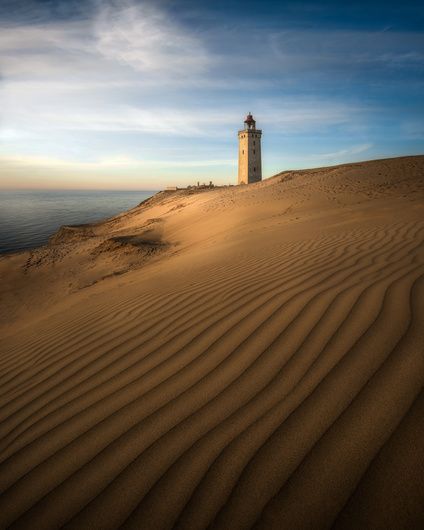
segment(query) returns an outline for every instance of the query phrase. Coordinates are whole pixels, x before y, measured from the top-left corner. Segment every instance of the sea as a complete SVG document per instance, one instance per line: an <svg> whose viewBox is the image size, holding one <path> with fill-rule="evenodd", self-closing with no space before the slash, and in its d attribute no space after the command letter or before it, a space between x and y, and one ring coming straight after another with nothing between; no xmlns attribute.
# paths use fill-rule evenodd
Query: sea
<svg viewBox="0 0 424 530"><path fill-rule="evenodd" d="M49 237L63 225L85 224L102 220L134 207L144 200L154 195L155 191L103 191L24 190L0 190L0 253L8 253L36 247L43 245L48 241Z"/></svg>

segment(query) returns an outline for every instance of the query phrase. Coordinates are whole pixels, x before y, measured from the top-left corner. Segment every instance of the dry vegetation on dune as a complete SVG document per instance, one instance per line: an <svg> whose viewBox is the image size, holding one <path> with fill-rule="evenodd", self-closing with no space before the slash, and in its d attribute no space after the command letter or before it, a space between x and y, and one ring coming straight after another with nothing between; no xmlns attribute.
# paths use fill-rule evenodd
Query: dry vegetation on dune
<svg viewBox="0 0 424 530"><path fill-rule="evenodd" d="M164 192L128 212L99 224L61 229L45 248L1 258L0 408L0 527L38 529L69 528L186 529L309 528L414 529L424 526L424 419L424 156L366 162L312 170L284 172L262 183L198 193Z"/></svg>

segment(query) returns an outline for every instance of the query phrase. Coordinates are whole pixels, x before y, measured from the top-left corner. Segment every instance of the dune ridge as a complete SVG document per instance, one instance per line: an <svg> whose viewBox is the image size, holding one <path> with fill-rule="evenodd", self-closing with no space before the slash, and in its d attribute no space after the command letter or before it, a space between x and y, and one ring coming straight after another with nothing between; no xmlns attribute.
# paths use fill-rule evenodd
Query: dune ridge
<svg viewBox="0 0 424 530"><path fill-rule="evenodd" d="M161 193L132 210L97 225L61 231L45 248L0 259L0 270L4 278L0 370L0 526L14 528L180 528L417 528L424 523L424 476L422 462L424 355L424 155L284 173L254 185L194 193L183 192Z"/></svg>

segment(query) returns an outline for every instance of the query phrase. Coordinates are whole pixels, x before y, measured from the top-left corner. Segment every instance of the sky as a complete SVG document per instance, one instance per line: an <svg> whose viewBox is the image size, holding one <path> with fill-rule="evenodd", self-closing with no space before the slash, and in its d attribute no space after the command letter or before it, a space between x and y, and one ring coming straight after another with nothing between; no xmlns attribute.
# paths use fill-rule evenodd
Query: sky
<svg viewBox="0 0 424 530"><path fill-rule="evenodd" d="M169 185L186 185L200 181L224 184L237 182L237 131L242 128L246 114L251 111L262 133L263 178L284 170L325 166L348 162L424 153L424 7L415 1L290 1L93 0L0 0L0 189L161 189Z"/></svg>

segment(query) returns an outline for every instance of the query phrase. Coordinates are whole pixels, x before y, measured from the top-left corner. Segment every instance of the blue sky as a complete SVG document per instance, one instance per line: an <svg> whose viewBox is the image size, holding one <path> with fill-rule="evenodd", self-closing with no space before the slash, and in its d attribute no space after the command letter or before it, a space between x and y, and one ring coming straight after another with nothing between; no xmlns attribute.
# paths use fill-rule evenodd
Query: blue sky
<svg viewBox="0 0 424 530"><path fill-rule="evenodd" d="M360 160L424 153L424 8L417 2L356 2L184 1L96 0L90 1L0 0L0 188L77 188L154 189L211 180L220 184L237 182L237 133L248 110L252 112L263 132L263 173L265 178L285 169L321 166Z"/></svg>

